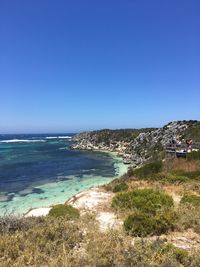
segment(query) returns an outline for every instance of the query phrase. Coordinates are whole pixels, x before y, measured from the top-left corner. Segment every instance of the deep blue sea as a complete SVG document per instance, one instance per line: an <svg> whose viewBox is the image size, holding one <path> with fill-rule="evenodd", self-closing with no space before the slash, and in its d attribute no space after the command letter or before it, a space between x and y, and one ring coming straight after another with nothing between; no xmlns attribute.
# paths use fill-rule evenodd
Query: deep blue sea
<svg viewBox="0 0 200 267"><path fill-rule="evenodd" d="M125 172L126 168L121 159L109 153L86 151L71 150L70 146L72 142L72 134L19 134L17 135L0 135L0 215L11 213L26 213L29 209L39 207L45 207L53 204L65 202L70 197L80 191L99 185L106 183Z"/></svg>

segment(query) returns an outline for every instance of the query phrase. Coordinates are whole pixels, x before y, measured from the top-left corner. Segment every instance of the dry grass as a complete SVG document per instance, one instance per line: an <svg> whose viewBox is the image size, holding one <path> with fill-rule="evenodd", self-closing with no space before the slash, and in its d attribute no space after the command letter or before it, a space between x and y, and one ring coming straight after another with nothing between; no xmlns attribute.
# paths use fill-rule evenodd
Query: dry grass
<svg viewBox="0 0 200 267"><path fill-rule="evenodd" d="M0 244L0 266L5 267L22 267L27 266L54 267L109 267L113 266L118 267L159 267L163 266L167 267L171 266L178 267L195 267L200 265L200 251L193 251L185 252L184 250L176 248L164 239L155 238L151 239L133 238L129 236L122 230L111 230L103 233L99 231L98 224L91 214L86 214L80 218L73 221L67 221L63 218L54 218L46 217L37 219L29 218L26 220L30 221L29 228L17 230L11 233L7 232L1 235Z"/></svg>
<svg viewBox="0 0 200 267"><path fill-rule="evenodd" d="M176 172L180 171L189 172L200 170L200 161L198 160L193 160L189 161L185 159L176 159L172 160L166 160L163 167L164 171L171 172Z"/></svg>
<svg viewBox="0 0 200 267"><path fill-rule="evenodd" d="M189 229L193 229L196 233L200 234L200 207L193 206L193 205L182 204L178 207L177 212L177 216L176 227L179 231L183 231Z"/></svg>
<svg viewBox="0 0 200 267"><path fill-rule="evenodd" d="M53 218L49 217L20 219L21 221L15 218L7 218L1 220L3 227L0 231L1 236L0 241L0 267L22 267L26 266L51 267L133 267L195 267L200 266L200 249L197 241L200 240L200 208L179 203L182 196L186 193L200 194L200 180L191 180L182 184L176 184L164 183L160 181L136 179L136 177L130 177L125 180L128 185L128 192L135 189L150 188L164 192L172 196L175 203L176 218L175 225L175 231L171 231L163 237L132 238L122 229L116 231L112 230L103 233L99 231L99 226L94 215L86 213L79 218L70 221L63 218ZM164 172L195 172L200 170L200 161L175 160L164 163ZM96 212L103 211L111 211L111 198L114 194L110 192L111 197L99 206L97 207ZM175 244L181 244L186 245L190 242L190 247L189 251L178 248L167 242L168 240ZM120 181L116 180L103 189L111 190ZM129 211L117 214L123 219L129 215Z"/></svg>

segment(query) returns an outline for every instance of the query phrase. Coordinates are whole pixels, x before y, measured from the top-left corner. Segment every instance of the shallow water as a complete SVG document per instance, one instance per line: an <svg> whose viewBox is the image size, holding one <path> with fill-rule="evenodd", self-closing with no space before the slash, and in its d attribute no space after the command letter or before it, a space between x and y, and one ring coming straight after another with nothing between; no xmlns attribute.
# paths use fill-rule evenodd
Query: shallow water
<svg viewBox="0 0 200 267"><path fill-rule="evenodd" d="M75 151L70 149L71 139L72 135L68 134L62 135L61 134L53 135L45 134L47 135L0 135L0 216L9 213L26 213L30 208L43 207L58 203L63 203L70 197L76 193L94 186L101 185L109 182L113 179L121 175L126 171L127 167L123 164L122 160L111 153L105 153L85 151Z"/></svg>

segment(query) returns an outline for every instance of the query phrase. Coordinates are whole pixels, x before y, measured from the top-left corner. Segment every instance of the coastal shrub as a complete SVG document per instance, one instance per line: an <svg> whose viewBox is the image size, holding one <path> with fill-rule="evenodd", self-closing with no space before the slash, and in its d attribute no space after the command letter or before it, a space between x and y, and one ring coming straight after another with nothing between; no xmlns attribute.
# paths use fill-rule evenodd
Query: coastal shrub
<svg viewBox="0 0 200 267"><path fill-rule="evenodd" d="M120 183L114 186L113 191L114 193L128 190L128 186L125 182L121 182L123 183Z"/></svg>
<svg viewBox="0 0 200 267"><path fill-rule="evenodd" d="M164 169L164 173L165 173L168 175L179 176L183 176L188 179L187 182L189 182L189 180L195 180L200 181L200 161L196 160L189 160L189 161L185 159L175 159L173 160L169 160L165 161L163 169Z"/></svg>
<svg viewBox="0 0 200 267"><path fill-rule="evenodd" d="M86 266L109 267L114 266L119 267L123 266L132 267L150 267L148 266L157 267L176 267L180 266L180 261L181 257L176 256L179 254L174 251L175 248L171 246L171 248L165 249L168 244L164 241L160 239L156 239L152 241L149 239L144 240L139 238L134 240L134 245L132 244L133 240L120 231L109 231L111 232L101 233L97 232L94 234L90 235L90 241L87 246L87 264L81 264L77 266ZM183 265L184 267L189 266Z"/></svg>
<svg viewBox="0 0 200 267"><path fill-rule="evenodd" d="M5 233L14 233L16 231L26 230L30 227L31 223L31 220L28 220L28 219L21 216L13 215L7 215L5 216L1 216L0 219L0 233L4 234Z"/></svg>
<svg viewBox="0 0 200 267"><path fill-rule="evenodd" d="M135 189L135 190L128 192L119 193L113 198L112 203L112 207L117 210L138 210L146 213L155 214L157 210L164 208L168 208L173 206L173 201L172 197L164 193L150 189Z"/></svg>
<svg viewBox="0 0 200 267"><path fill-rule="evenodd" d="M135 214L130 215L125 219L124 223L124 227L126 231L129 234L133 236L145 236L153 233L155 228L156 223L154 218L143 213L139 214Z"/></svg>
<svg viewBox="0 0 200 267"><path fill-rule="evenodd" d="M176 212L177 216L177 220L175 221L176 225L175 226L178 231L183 231L189 229L189 228L194 230L195 232L200 234L200 206L197 206L186 203L181 203L183 204L180 204Z"/></svg>
<svg viewBox="0 0 200 267"><path fill-rule="evenodd" d="M175 221L177 220L177 216L175 212L172 208L168 208L166 209L162 209L162 210L157 212L155 218L156 223L154 231L154 233L158 235L163 234L169 231L170 230L174 230L175 226Z"/></svg>
<svg viewBox="0 0 200 267"><path fill-rule="evenodd" d="M200 150L196 151L192 151L191 153L187 153L187 160L200 160Z"/></svg>
<svg viewBox="0 0 200 267"><path fill-rule="evenodd" d="M161 253L165 255L169 253L173 255L173 256L179 263L183 264L185 260L187 260L189 255L188 251L185 250L180 248L175 247L173 244L169 243L167 243L162 249Z"/></svg>
<svg viewBox="0 0 200 267"><path fill-rule="evenodd" d="M82 234L79 228L78 223L71 223L63 217L56 218L47 216L40 221L36 220L31 229L18 231L12 234L5 234L1 236L0 243L0 266L68 266L66 262L65 255L71 251L76 245L82 241ZM32 218L26 218L30 220L32 224ZM57 264L53 265L54 260Z"/></svg>
<svg viewBox="0 0 200 267"><path fill-rule="evenodd" d="M184 183L188 181L188 178L186 176L180 175L170 174L166 176L166 181L170 183L177 184Z"/></svg>
<svg viewBox="0 0 200 267"><path fill-rule="evenodd" d="M69 219L74 219L79 218L80 215L79 210L69 205L59 204L54 206L53 206L51 210L49 212L49 216L58 217L67 217Z"/></svg>
<svg viewBox="0 0 200 267"><path fill-rule="evenodd" d="M157 212L155 216L149 214L143 213L138 213L130 215L125 219L124 223L124 227L126 231L127 232L131 235L134 236L138 236L143 237L149 235L158 235L166 233L169 230L174 228L175 217L176 217L174 212L169 209L161 212Z"/></svg>
<svg viewBox="0 0 200 267"><path fill-rule="evenodd" d="M164 240L158 238L152 239L136 239L133 246L133 241L123 230L102 232L98 231L98 226L91 215L84 215L78 220L76 220L72 223L63 217L42 217L38 220L26 219L31 221L32 227L28 230L22 230L9 234L1 235L0 242L0 266L4 267L19 266L66 266L70 267L91 266L105 267L116 266L145 267L149 266L176 267L180 266L185 267L195 267L200 266L200 251L190 250L187 254L171 245Z"/></svg>
<svg viewBox="0 0 200 267"><path fill-rule="evenodd" d="M184 204L188 204L200 207L200 196L194 195L184 195L181 200L181 203Z"/></svg>
<svg viewBox="0 0 200 267"><path fill-rule="evenodd" d="M194 192L196 194L200 195L200 185L199 181L190 181L190 182L183 185L183 188L184 192Z"/></svg>
<svg viewBox="0 0 200 267"><path fill-rule="evenodd" d="M176 174L178 175L187 177L188 179L199 180L200 182L200 170L195 170L197 171L177 171Z"/></svg>
<svg viewBox="0 0 200 267"><path fill-rule="evenodd" d="M188 251L185 250L180 248L174 247L173 249L173 253L177 261L181 263L182 265L188 258Z"/></svg>
<svg viewBox="0 0 200 267"><path fill-rule="evenodd" d="M200 171L200 161L198 160L189 160L181 158L176 158L174 159L169 159L164 161L166 162L163 162L163 170L167 172L168 173L173 173L177 174L185 173L189 172L187 173L198 171ZM185 174L181 174L183 175Z"/></svg>
<svg viewBox="0 0 200 267"><path fill-rule="evenodd" d="M162 161L154 161L156 162L149 163L139 168L134 170L133 175L134 175L139 178L146 179L151 179L152 177L153 176L158 173L161 172L162 168Z"/></svg>
<svg viewBox="0 0 200 267"><path fill-rule="evenodd" d="M159 173L154 176L155 180L166 183L179 184L187 182L189 179L185 176L177 174L165 173Z"/></svg>
<svg viewBox="0 0 200 267"><path fill-rule="evenodd" d="M126 173L125 175L124 173L124 177L127 178L132 177L134 174L134 169L131 167L129 167L127 172Z"/></svg>

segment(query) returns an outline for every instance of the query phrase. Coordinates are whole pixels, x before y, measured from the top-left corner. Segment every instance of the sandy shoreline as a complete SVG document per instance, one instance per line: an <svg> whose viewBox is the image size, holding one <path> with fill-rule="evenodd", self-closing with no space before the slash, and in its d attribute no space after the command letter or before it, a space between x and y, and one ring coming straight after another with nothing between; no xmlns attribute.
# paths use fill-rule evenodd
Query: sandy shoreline
<svg viewBox="0 0 200 267"><path fill-rule="evenodd" d="M24 198L17 194L13 198L13 199L6 208L6 214L14 214L22 216L29 214L35 215L45 214L45 209L57 204L61 204L65 202L70 199L78 193L83 192L89 190L94 187L102 186L123 175L127 170L128 166L123 163L122 159L118 156L116 152L104 151L97 151L100 153L105 153L110 155L113 159L113 167L115 171L115 175L112 177L102 176L82 175L85 176L81 180L75 177L69 177L69 179L52 183L45 183L47 184L37 186L38 190L39 190L43 193L39 195L37 193L27 194ZM0 214L4 215L5 213L2 209Z"/></svg>
<svg viewBox="0 0 200 267"><path fill-rule="evenodd" d="M93 211L101 207L105 202L109 201L113 194L106 192L103 188L99 187L91 187L90 189L82 191L76 194L67 200L64 204L72 205L74 207L78 209L83 210ZM44 216L48 215L49 212L53 206L52 204L51 206L47 207L42 207L30 209L27 213L24 214L24 217L35 217Z"/></svg>
<svg viewBox="0 0 200 267"><path fill-rule="evenodd" d="M90 210L95 208L102 200L102 196L106 199L108 195L104 193L102 188L101 187L102 186L106 184L106 183L103 184L99 186L100 187L95 186L90 187L89 189L83 190L75 194L64 201L64 203L68 204L80 209L86 209ZM32 208L25 213L24 215L25 217L29 217L33 216L36 217L49 215L48 214L53 205L59 204L61 203L57 203L52 205L45 207ZM127 171L128 167L127 165L123 164L124 165L117 168L116 171L117 176L113 179L120 178ZM106 153L110 154L113 158L114 159L121 159L121 157L119 157L117 152L113 152L105 150L92 150L95 152L99 152Z"/></svg>
<svg viewBox="0 0 200 267"><path fill-rule="evenodd" d="M89 212L95 215L96 219L99 224L99 228L102 232L106 231L111 228L115 228L116 229L121 227L123 223L119 218L117 218L115 214L109 209L114 193L105 191L105 189L98 187L93 187L93 188L78 193L65 202L65 204L71 205L75 208L80 209L79 210L81 214L85 214L85 212ZM30 217L35 216L33 217L47 216L51 208L52 207L47 207L45 208L41 208L33 209L26 213L25 217Z"/></svg>

